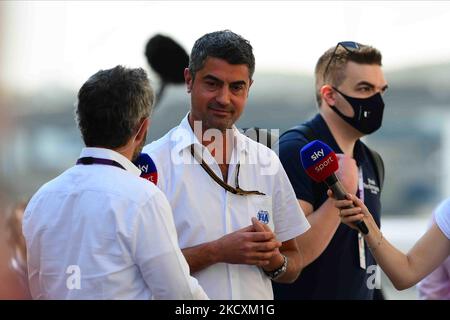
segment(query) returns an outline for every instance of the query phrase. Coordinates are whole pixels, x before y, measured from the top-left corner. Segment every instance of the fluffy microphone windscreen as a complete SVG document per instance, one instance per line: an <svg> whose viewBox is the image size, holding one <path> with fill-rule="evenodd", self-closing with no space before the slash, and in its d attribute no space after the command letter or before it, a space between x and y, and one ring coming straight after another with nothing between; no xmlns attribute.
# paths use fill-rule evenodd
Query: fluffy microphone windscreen
<svg viewBox="0 0 450 320"><path fill-rule="evenodd" d="M169 37L158 34L149 39L145 49L145 55L147 58L149 64L154 71L158 73L162 80L167 83L179 84L184 83L184 69L189 65L189 57L185 50L177 43Z"/></svg>

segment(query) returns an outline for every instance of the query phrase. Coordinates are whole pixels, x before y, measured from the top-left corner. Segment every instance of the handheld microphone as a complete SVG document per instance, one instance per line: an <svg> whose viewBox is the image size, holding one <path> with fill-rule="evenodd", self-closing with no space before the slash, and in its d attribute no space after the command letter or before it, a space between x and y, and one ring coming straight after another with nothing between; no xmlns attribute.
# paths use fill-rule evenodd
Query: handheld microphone
<svg viewBox="0 0 450 320"><path fill-rule="evenodd" d="M310 178L319 183L324 181L330 189L331 189L338 200L342 200L346 199L346 192L344 188L335 173L338 169L338 160L336 155L332 149L326 144L318 140L314 140L303 147L300 152L302 165ZM355 224L362 233L366 235L369 231L364 221L357 221ZM354 207L352 204L349 208Z"/></svg>
<svg viewBox="0 0 450 320"><path fill-rule="evenodd" d="M140 153L140 154L133 163L141 170L141 174L140 177L150 181L156 185L157 184L158 176L157 170L155 165L153 161L149 155L145 153Z"/></svg>

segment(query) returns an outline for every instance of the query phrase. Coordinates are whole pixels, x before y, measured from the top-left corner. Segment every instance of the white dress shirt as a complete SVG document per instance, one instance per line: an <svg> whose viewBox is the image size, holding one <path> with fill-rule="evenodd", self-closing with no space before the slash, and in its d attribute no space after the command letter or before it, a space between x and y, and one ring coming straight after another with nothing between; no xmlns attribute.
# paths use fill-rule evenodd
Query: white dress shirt
<svg viewBox="0 0 450 320"><path fill-rule="evenodd" d="M189 267L178 246L176 232L170 207L164 195L150 182L139 177L140 170L123 156L109 149L95 148L83 148L80 157L92 157L114 160L125 168L99 164L83 165L76 165L41 187L31 200L25 211L23 222L23 231L27 245L29 282L33 299L203 299L207 298L197 281L189 275Z"/></svg>
<svg viewBox="0 0 450 320"><path fill-rule="evenodd" d="M172 208L180 246L182 249L191 247L218 239L225 235L250 225L252 217L258 217L266 222L275 233L279 241L286 241L292 239L306 231L310 226L301 209L285 172L276 154L268 148L248 138L233 127L236 144L232 152L228 175L228 184L235 186L236 164L240 162L239 187L245 190L255 190L265 193L265 196L259 195L239 196L226 191L213 180L193 158L190 152L190 145L194 144L203 149L203 158L218 177L222 177L221 170L209 151L199 143L190 126L186 115L179 126L168 132L165 136L145 147L143 152L148 153L155 163L158 173L158 185L168 198ZM211 299L273 299L271 281L259 267L252 265L217 263L193 274Z"/></svg>

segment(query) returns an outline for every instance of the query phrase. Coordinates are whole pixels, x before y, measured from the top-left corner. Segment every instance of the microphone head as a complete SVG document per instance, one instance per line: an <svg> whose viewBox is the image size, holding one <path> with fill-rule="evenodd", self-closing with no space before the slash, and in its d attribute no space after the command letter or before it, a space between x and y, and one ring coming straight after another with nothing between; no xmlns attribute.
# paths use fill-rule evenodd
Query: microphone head
<svg viewBox="0 0 450 320"><path fill-rule="evenodd" d="M148 42L145 49L145 55L147 58L149 64L154 71L158 73L162 80L167 83L179 84L184 83L184 70L189 64L189 57L185 50L177 43L169 37L158 34L152 37Z"/></svg>
<svg viewBox="0 0 450 320"><path fill-rule="evenodd" d="M332 149L326 144L318 140L314 140L303 147L300 152L301 157L302 165L310 178L317 182L322 182L331 175L338 170L338 160L336 155Z"/></svg>
<svg viewBox="0 0 450 320"><path fill-rule="evenodd" d="M157 170L155 165L153 161L149 155L145 153L140 153L140 154L133 163L141 170L141 174L140 177L141 177L152 182L156 185L157 184L158 176Z"/></svg>

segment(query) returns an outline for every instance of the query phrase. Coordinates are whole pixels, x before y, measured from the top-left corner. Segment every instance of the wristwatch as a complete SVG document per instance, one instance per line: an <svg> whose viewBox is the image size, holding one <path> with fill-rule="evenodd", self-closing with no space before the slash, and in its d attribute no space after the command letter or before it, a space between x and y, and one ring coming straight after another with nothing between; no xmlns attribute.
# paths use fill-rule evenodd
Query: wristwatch
<svg viewBox="0 0 450 320"><path fill-rule="evenodd" d="M282 265L278 268L272 271L267 271L263 269L264 273L272 280L274 280L276 279L286 272L288 263L288 257L282 254L284 260Z"/></svg>

